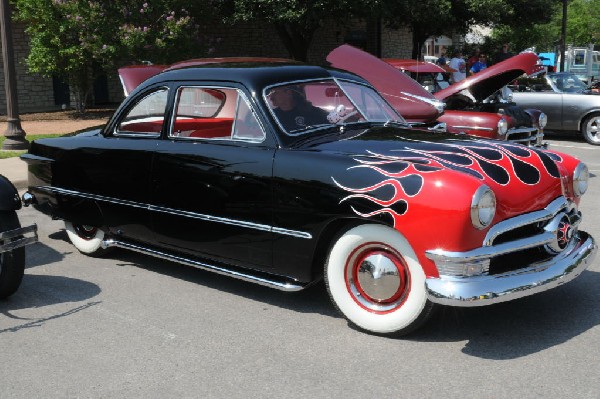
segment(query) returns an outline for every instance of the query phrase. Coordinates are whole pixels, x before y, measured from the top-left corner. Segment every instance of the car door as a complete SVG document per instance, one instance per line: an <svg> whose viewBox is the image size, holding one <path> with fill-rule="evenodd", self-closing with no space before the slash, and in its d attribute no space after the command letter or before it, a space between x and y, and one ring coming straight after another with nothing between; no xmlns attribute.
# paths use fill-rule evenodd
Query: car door
<svg viewBox="0 0 600 399"><path fill-rule="evenodd" d="M77 185L73 189L82 193L83 197L93 201L82 201L83 211L79 217L74 209L79 205L72 206L70 220L74 222L89 223L94 221L85 219L97 212L93 210L97 206L107 227L118 236L134 238L140 241L151 242L153 238L149 207L150 196L150 172L152 165L153 153L160 140L167 118L167 100L169 92L167 87L160 85L148 89L130 100L125 108L121 110L104 134L88 138L81 147L76 150L66 152L59 165L70 170L60 175L74 176L72 180ZM85 205L94 203L93 208Z"/></svg>
<svg viewBox="0 0 600 399"><path fill-rule="evenodd" d="M524 108L532 108L541 110L548 116L548 122L546 128L550 130L554 129L561 130L563 127L563 118L564 114L563 105L563 93L555 91L545 79L540 79L527 85L524 89L528 91L516 92L513 93L513 101L518 105Z"/></svg>
<svg viewBox="0 0 600 399"><path fill-rule="evenodd" d="M241 88L229 86L192 84L177 87L170 133L157 150L153 166L153 202L156 207L153 213L153 221L159 244L172 250L219 262L268 271L272 268L272 168L275 149L274 143L267 137L264 127Z"/></svg>

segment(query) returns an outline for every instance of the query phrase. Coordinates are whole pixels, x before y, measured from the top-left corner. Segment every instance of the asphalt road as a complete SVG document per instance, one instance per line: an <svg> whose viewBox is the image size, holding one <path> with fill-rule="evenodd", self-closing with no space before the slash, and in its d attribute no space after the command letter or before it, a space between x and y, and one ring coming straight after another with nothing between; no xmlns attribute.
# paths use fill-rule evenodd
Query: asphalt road
<svg viewBox="0 0 600 399"><path fill-rule="evenodd" d="M445 308L419 332L401 340L368 335L350 328L331 305L322 284L300 293L285 293L129 252L117 252L109 259L85 258L69 244L61 222L54 221L30 209L18 211L22 224L38 223L41 242L27 248L27 274L18 292L7 301L0 301L0 398L143 397L254 398L535 398L598 398L600 387L599 369L600 363L600 257L575 281L539 295L489 307L466 309ZM584 219L581 227L600 240L600 149L568 137L549 136L551 148L575 155L586 161L592 173L590 189L581 206Z"/></svg>

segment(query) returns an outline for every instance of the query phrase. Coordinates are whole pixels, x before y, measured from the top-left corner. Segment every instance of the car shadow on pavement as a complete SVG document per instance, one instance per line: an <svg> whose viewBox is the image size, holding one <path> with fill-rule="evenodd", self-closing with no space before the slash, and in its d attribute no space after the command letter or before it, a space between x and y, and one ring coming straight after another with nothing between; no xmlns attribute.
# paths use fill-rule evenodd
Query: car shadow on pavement
<svg viewBox="0 0 600 399"><path fill-rule="evenodd" d="M435 317L420 330L410 336L410 340L426 342L444 342L467 341L462 351L465 354L480 358L496 360L508 360L530 355L563 343L580 335L600 324L600 295L597 289L600 283L600 273L588 270L575 280L550 291L512 301L484 307L462 308L441 307Z"/></svg>
<svg viewBox="0 0 600 399"><path fill-rule="evenodd" d="M588 145L591 147L595 147L592 145L587 143L582 136L580 132L575 131L571 132L565 132L559 131L555 132L549 131L544 131L544 139L549 140L558 141L564 144L568 144L569 142L573 144L581 144ZM549 149L552 149L552 146L550 144Z"/></svg>
<svg viewBox="0 0 600 399"><path fill-rule="evenodd" d="M38 327L51 320L68 316L100 303L88 301L102 292L99 286L90 282L64 276L32 274L36 267L43 266L48 266L63 260L66 253L61 253L39 241L26 248L26 271L20 286L16 293L8 298L0 300L0 314L6 317L0 328L0 334L7 332L16 332L23 329ZM59 312L48 311L38 312L40 308L48 309L49 306L65 304L74 303L65 311L63 306ZM40 317L34 317L40 313L44 314Z"/></svg>
<svg viewBox="0 0 600 399"><path fill-rule="evenodd" d="M600 286L600 273L586 270L578 279L552 290L532 296L490 306L467 308L440 307L427 324L410 335L398 339L416 342L447 342L468 341L461 352L475 357L498 360L508 360L529 355L563 343L600 324L600 295L596 287ZM120 265L130 265L250 299L301 313L312 313L342 319L331 302L322 281L302 291L289 293L283 292L186 266L127 251L118 251L110 256Z"/></svg>
<svg viewBox="0 0 600 399"><path fill-rule="evenodd" d="M28 269L43 265L48 265L54 263L59 262L63 260L65 254L59 252L45 244L39 241L35 243L30 247L26 247L26 269ZM35 245L35 251L34 248Z"/></svg>
<svg viewBox="0 0 600 399"><path fill-rule="evenodd" d="M297 312L319 314L334 317L340 317L330 300L326 291L324 283L320 282L297 292L285 292L226 276L165 260L129 251L117 249L110 254L110 258L114 259L117 265L124 266L129 265L207 287L213 289L229 293Z"/></svg>
<svg viewBox="0 0 600 399"><path fill-rule="evenodd" d="M49 321L69 316L96 305L101 302L88 300L98 295L101 291L97 285L83 280L61 276L38 275L26 274L17 292L10 297L0 301L0 314L6 317L0 328L0 334L8 332L17 332L24 329L40 327ZM50 306L70 304L66 311L64 305L60 311L44 311L42 317L35 317L36 314L40 314L39 309ZM10 318L14 324L12 325Z"/></svg>

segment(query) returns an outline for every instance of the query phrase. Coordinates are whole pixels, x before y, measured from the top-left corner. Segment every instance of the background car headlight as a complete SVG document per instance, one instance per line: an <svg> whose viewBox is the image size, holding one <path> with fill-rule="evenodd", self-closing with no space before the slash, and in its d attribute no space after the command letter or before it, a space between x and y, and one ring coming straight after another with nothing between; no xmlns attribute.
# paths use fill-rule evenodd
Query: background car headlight
<svg viewBox="0 0 600 399"><path fill-rule="evenodd" d="M474 227L481 230L490 225L495 215L496 207L496 200L495 195L491 189L487 186L484 185L479 187L473 196L471 206L471 220Z"/></svg>
<svg viewBox="0 0 600 399"><path fill-rule="evenodd" d="M573 192L577 197L582 196L586 192L588 187L589 173L588 167L583 163L579 163L575 169L573 176Z"/></svg>
<svg viewBox="0 0 600 399"><path fill-rule="evenodd" d="M546 114L542 112L539 116L538 122L538 126L541 128L543 128L546 126L547 122L547 116Z"/></svg>
<svg viewBox="0 0 600 399"><path fill-rule="evenodd" d="M507 133L508 129L508 123L506 119L502 118L498 121L497 127L498 131L498 134L503 135L504 135Z"/></svg>

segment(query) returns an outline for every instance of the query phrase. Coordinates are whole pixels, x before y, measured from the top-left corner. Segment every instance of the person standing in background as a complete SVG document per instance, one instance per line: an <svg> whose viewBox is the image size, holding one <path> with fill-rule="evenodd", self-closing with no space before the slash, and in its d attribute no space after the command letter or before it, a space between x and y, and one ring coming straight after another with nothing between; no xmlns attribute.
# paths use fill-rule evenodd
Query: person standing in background
<svg viewBox="0 0 600 399"><path fill-rule="evenodd" d="M495 54L493 61L494 64L498 63L507 59L513 56L513 53L509 51L509 45L508 43L504 43L501 48L500 51Z"/></svg>
<svg viewBox="0 0 600 399"><path fill-rule="evenodd" d="M466 63L462 56L462 50L454 50L452 58L450 61L449 66L453 70L452 75L452 83L456 83L461 81L466 78Z"/></svg>
<svg viewBox="0 0 600 399"><path fill-rule="evenodd" d="M467 59L466 63L467 65L466 66L467 70L470 70L473 65L477 62L479 61L480 55L480 50L479 48L475 48L472 55Z"/></svg>
<svg viewBox="0 0 600 399"><path fill-rule="evenodd" d="M441 53L440 57L437 59L436 64L442 66L442 67L446 66L447 62L446 53L445 48L444 48Z"/></svg>
<svg viewBox="0 0 600 399"><path fill-rule="evenodd" d="M469 70L470 74L474 74L483 70L487 68L487 58L484 54L480 54L478 61L473 64Z"/></svg>

